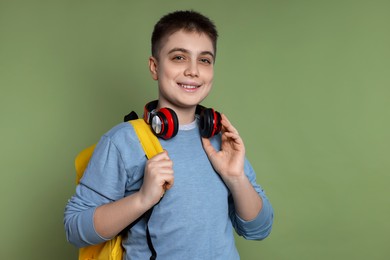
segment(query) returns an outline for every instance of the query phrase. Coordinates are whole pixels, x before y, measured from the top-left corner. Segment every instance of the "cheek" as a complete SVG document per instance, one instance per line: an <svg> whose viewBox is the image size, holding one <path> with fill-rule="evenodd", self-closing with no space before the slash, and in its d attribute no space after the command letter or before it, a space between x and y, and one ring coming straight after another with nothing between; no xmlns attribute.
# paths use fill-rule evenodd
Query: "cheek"
<svg viewBox="0 0 390 260"><path fill-rule="evenodd" d="M203 76L204 74L204 78L207 82L212 83L213 81L214 72L213 68L210 68L205 70Z"/></svg>
<svg viewBox="0 0 390 260"><path fill-rule="evenodd" d="M162 67L161 73L160 71L159 76L164 78L164 80L174 80L179 74L180 76L181 70L179 68L171 66L163 68Z"/></svg>

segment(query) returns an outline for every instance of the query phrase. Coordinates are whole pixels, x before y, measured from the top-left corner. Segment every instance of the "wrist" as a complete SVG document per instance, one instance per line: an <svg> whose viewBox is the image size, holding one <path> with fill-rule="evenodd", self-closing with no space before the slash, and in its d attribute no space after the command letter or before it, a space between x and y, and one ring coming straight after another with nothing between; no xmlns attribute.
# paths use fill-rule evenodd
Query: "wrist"
<svg viewBox="0 0 390 260"><path fill-rule="evenodd" d="M143 193L142 191L137 191L139 192L134 193L135 199L137 201L138 207L141 211L145 212L150 209L150 208L154 206L155 203L154 202L148 195Z"/></svg>
<svg viewBox="0 0 390 260"><path fill-rule="evenodd" d="M228 177L224 178L224 181L227 186L231 192L237 191L241 189L247 184L248 180L244 172L242 171L241 173L237 174L231 175Z"/></svg>

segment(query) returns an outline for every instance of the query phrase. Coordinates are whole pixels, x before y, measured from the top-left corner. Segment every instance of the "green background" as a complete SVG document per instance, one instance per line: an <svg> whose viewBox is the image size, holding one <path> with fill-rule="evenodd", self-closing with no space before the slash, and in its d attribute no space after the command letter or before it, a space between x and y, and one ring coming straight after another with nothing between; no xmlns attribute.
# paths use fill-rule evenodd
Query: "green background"
<svg viewBox="0 0 390 260"><path fill-rule="evenodd" d="M0 259L76 259L77 250L66 242L63 226L64 205L75 190L73 160L78 151L98 140L103 133L122 120L123 115L134 109L141 115L143 105L156 97L156 85L148 73L147 62L150 52L149 40L153 25L161 15L174 10L193 8L211 17L217 24L220 34L214 89L204 104L226 113L244 138L248 156L257 172L259 182L267 192L275 210L274 228L270 237L261 242L236 239L242 259L390 259L390 191L390 133L390 1L198 1L10 1L0 0L0 7L0 172L1 224Z"/></svg>

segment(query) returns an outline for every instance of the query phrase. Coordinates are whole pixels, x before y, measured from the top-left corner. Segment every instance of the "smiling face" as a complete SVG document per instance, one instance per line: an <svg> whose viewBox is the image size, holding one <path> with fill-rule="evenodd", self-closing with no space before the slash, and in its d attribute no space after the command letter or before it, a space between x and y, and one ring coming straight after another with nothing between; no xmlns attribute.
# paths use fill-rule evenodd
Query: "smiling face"
<svg viewBox="0 0 390 260"><path fill-rule="evenodd" d="M212 87L214 70L214 51L212 42L208 36L202 33L194 32L188 32L181 30L168 36L159 52L158 57L151 57L149 60L149 66L153 79L158 80L159 94L159 107L168 107L175 110L194 109L209 93Z"/></svg>

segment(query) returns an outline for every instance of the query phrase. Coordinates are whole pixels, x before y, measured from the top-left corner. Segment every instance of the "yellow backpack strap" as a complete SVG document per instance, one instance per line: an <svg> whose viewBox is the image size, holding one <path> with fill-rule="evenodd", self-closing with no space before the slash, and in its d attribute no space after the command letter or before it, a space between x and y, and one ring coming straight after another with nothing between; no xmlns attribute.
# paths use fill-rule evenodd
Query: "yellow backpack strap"
<svg viewBox="0 0 390 260"><path fill-rule="evenodd" d="M157 137L155 136L150 127L143 119L137 119L129 121L132 124L139 139L146 155L148 159L152 158L156 154L163 152L163 149ZM144 220L146 224L146 234L147 238L148 246L152 254L151 259L156 259L157 255L152 242L149 230L149 227L148 223L152 213L154 206L146 212L144 216Z"/></svg>
<svg viewBox="0 0 390 260"><path fill-rule="evenodd" d="M134 120L129 121L133 126L142 146L147 157L149 159L156 155L156 154L160 153L164 150L163 149L158 139L153 133L151 130L149 125L142 119L138 119Z"/></svg>
<svg viewBox="0 0 390 260"><path fill-rule="evenodd" d="M76 184L78 184L88 164L88 162L95 148L96 144L95 144L91 146L87 148L86 148L79 153L75 159L76 179Z"/></svg>

